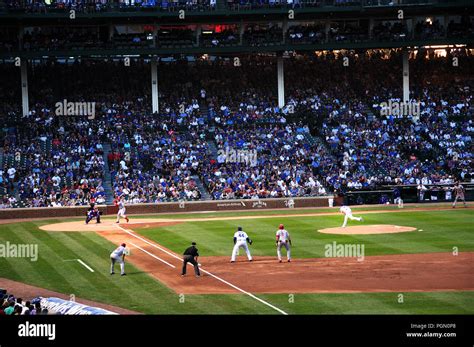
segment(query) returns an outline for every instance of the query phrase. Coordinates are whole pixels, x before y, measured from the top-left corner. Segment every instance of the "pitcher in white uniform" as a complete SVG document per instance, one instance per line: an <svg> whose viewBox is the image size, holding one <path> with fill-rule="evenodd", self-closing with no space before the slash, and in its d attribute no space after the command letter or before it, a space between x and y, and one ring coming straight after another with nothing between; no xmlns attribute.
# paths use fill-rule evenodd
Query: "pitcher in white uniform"
<svg viewBox="0 0 474 347"><path fill-rule="evenodd" d="M114 250L110 255L111 261L111 268L110 273L112 276L115 272L114 271L114 266L117 261L120 265L121 272L121 276L122 276L126 275L125 270L125 261L126 244L122 243L119 247Z"/></svg>
<svg viewBox="0 0 474 347"><path fill-rule="evenodd" d="M231 259L231 263L235 262L237 254L239 250L239 248L243 248L245 251L247 255L249 261L252 261L252 257L249 250L248 244L252 244L253 243L251 239L248 236L242 229L242 227L238 227L237 233L236 231L233 238L234 244L234 246Z"/></svg>
<svg viewBox="0 0 474 347"><path fill-rule="evenodd" d="M280 224L276 234L277 255L280 263L282 262L281 249L282 245L286 248L287 254L287 261L291 263L291 239L288 231L284 229L284 225Z"/></svg>
<svg viewBox="0 0 474 347"><path fill-rule="evenodd" d="M340 209L340 212L344 214L345 215L344 220L342 227L345 228L348 220L352 220L363 221L363 218L361 217L356 217L352 215L352 211L350 207L348 206L343 205Z"/></svg>

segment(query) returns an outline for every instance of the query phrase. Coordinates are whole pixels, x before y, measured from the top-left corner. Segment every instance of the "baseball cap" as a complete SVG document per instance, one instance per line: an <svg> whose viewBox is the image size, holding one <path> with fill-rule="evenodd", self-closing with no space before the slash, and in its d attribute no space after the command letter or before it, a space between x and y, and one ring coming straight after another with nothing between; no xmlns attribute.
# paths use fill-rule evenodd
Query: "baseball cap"
<svg viewBox="0 0 474 347"><path fill-rule="evenodd" d="M284 225L282 224L280 224L279 227L279 229L284 229Z"/></svg>
<svg viewBox="0 0 474 347"><path fill-rule="evenodd" d="M126 247L126 244L124 243L122 243L121 246Z"/></svg>
<svg viewBox="0 0 474 347"><path fill-rule="evenodd" d="M196 243L197 242L192 242L192 246L193 244L195 247Z"/></svg>

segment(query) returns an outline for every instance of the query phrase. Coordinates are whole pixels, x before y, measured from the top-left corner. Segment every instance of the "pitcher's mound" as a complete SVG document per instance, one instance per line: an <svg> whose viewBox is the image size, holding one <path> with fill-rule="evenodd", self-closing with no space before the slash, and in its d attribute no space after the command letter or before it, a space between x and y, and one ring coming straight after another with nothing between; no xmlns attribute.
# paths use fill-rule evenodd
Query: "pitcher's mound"
<svg viewBox="0 0 474 347"><path fill-rule="evenodd" d="M360 225L358 226L351 226L343 228L342 227L319 229L321 230L317 230L322 233L335 234L347 234L351 235L356 234L376 234L397 233L414 231L417 229L413 227L400 226L394 225Z"/></svg>

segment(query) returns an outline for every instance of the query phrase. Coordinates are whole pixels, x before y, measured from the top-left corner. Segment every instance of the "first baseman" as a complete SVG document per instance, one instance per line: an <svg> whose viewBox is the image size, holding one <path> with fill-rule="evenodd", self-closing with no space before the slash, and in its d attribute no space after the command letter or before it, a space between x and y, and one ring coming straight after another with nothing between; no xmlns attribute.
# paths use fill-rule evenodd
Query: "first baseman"
<svg viewBox="0 0 474 347"><path fill-rule="evenodd" d="M126 275L125 270L125 258L126 244L122 243L119 247L114 250L110 255L111 261L111 268L110 273L112 276L115 272L114 273L114 268L115 262L119 262L121 271L121 276L122 276Z"/></svg>
<svg viewBox="0 0 474 347"><path fill-rule="evenodd" d="M243 248L245 251L247 255L249 261L252 261L252 257L249 250L248 245L253 243L251 239L248 236L242 229L242 227L238 227L238 229L235 233L233 238L234 244L231 260L231 263L235 262L237 254L239 250L239 248Z"/></svg>
<svg viewBox="0 0 474 347"><path fill-rule="evenodd" d="M348 219L352 220L363 221L363 218L361 217L355 217L352 215L352 211L350 207L348 206L343 205L340 209L340 212L344 214L345 215L344 220L342 227L345 228L347 224Z"/></svg>
<svg viewBox="0 0 474 347"><path fill-rule="evenodd" d="M281 248L283 245L286 249L287 253L287 261L291 263L291 252L290 247L292 244L290 236L288 231L284 229L284 225L280 224L276 234L277 255L280 263L282 262L281 252Z"/></svg>

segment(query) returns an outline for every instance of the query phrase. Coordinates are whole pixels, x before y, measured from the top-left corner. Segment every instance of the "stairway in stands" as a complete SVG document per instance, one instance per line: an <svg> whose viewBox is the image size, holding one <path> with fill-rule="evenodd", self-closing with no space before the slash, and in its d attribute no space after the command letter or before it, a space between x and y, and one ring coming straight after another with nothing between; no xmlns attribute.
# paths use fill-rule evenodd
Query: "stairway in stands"
<svg viewBox="0 0 474 347"><path fill-rule="evenodd" d="M109 143L104 143L103 145L104 173L104 178L103 185L106 195L106 203L108 204L112 204L114 196L112 187L111 182L111 178L110 169L108 163L108 155L111 151L111 147Z"/></svg>
<svg viewBox="0 0 474 347"><path fill-rule="evenodd" d="M322 137L318 136L314 136L309 133L304 133L305 140L312 146L316 146L320 145L324 147L328 155L332 158L334 162L338 161L337 157L336 157ZM329 192L332 191L327 183L324 180L320 182L324 187L328 193Z"/></svg>
<svg viewBox="0 0 474 347"><path fill-rule="evenodd" d="M211 200L212 198L208 191L205 187L203 182L201 180L197 175L191 176L194 181L195 181L197 187L201 194L201 200Z"/></svg>
<svg viewBox="0 0 474 347"><path fill-rule="evenodd" d="M199 112L204 119L205 121L209 122L209 110L208 106L204 100L201 100L199 104Z"/></svg>
<svg viewBox="0 0 474 347"><path fill-rule="evenodd" d="M4 152L3 148L0 148L0 170L3 170L4 172L4 178L6 175L6 171L4 165ZM7 193L7 189L5 188L0 187L0 197L2 197L6 195Z"/></svg>
<svg viewBox="0 0 474 347"><path fill-rule="evenodd" d="M209 140L207 141L210 154L210 158L216 160L218 155L218 150L216 145L214 141L215 140Z"/></svg>

